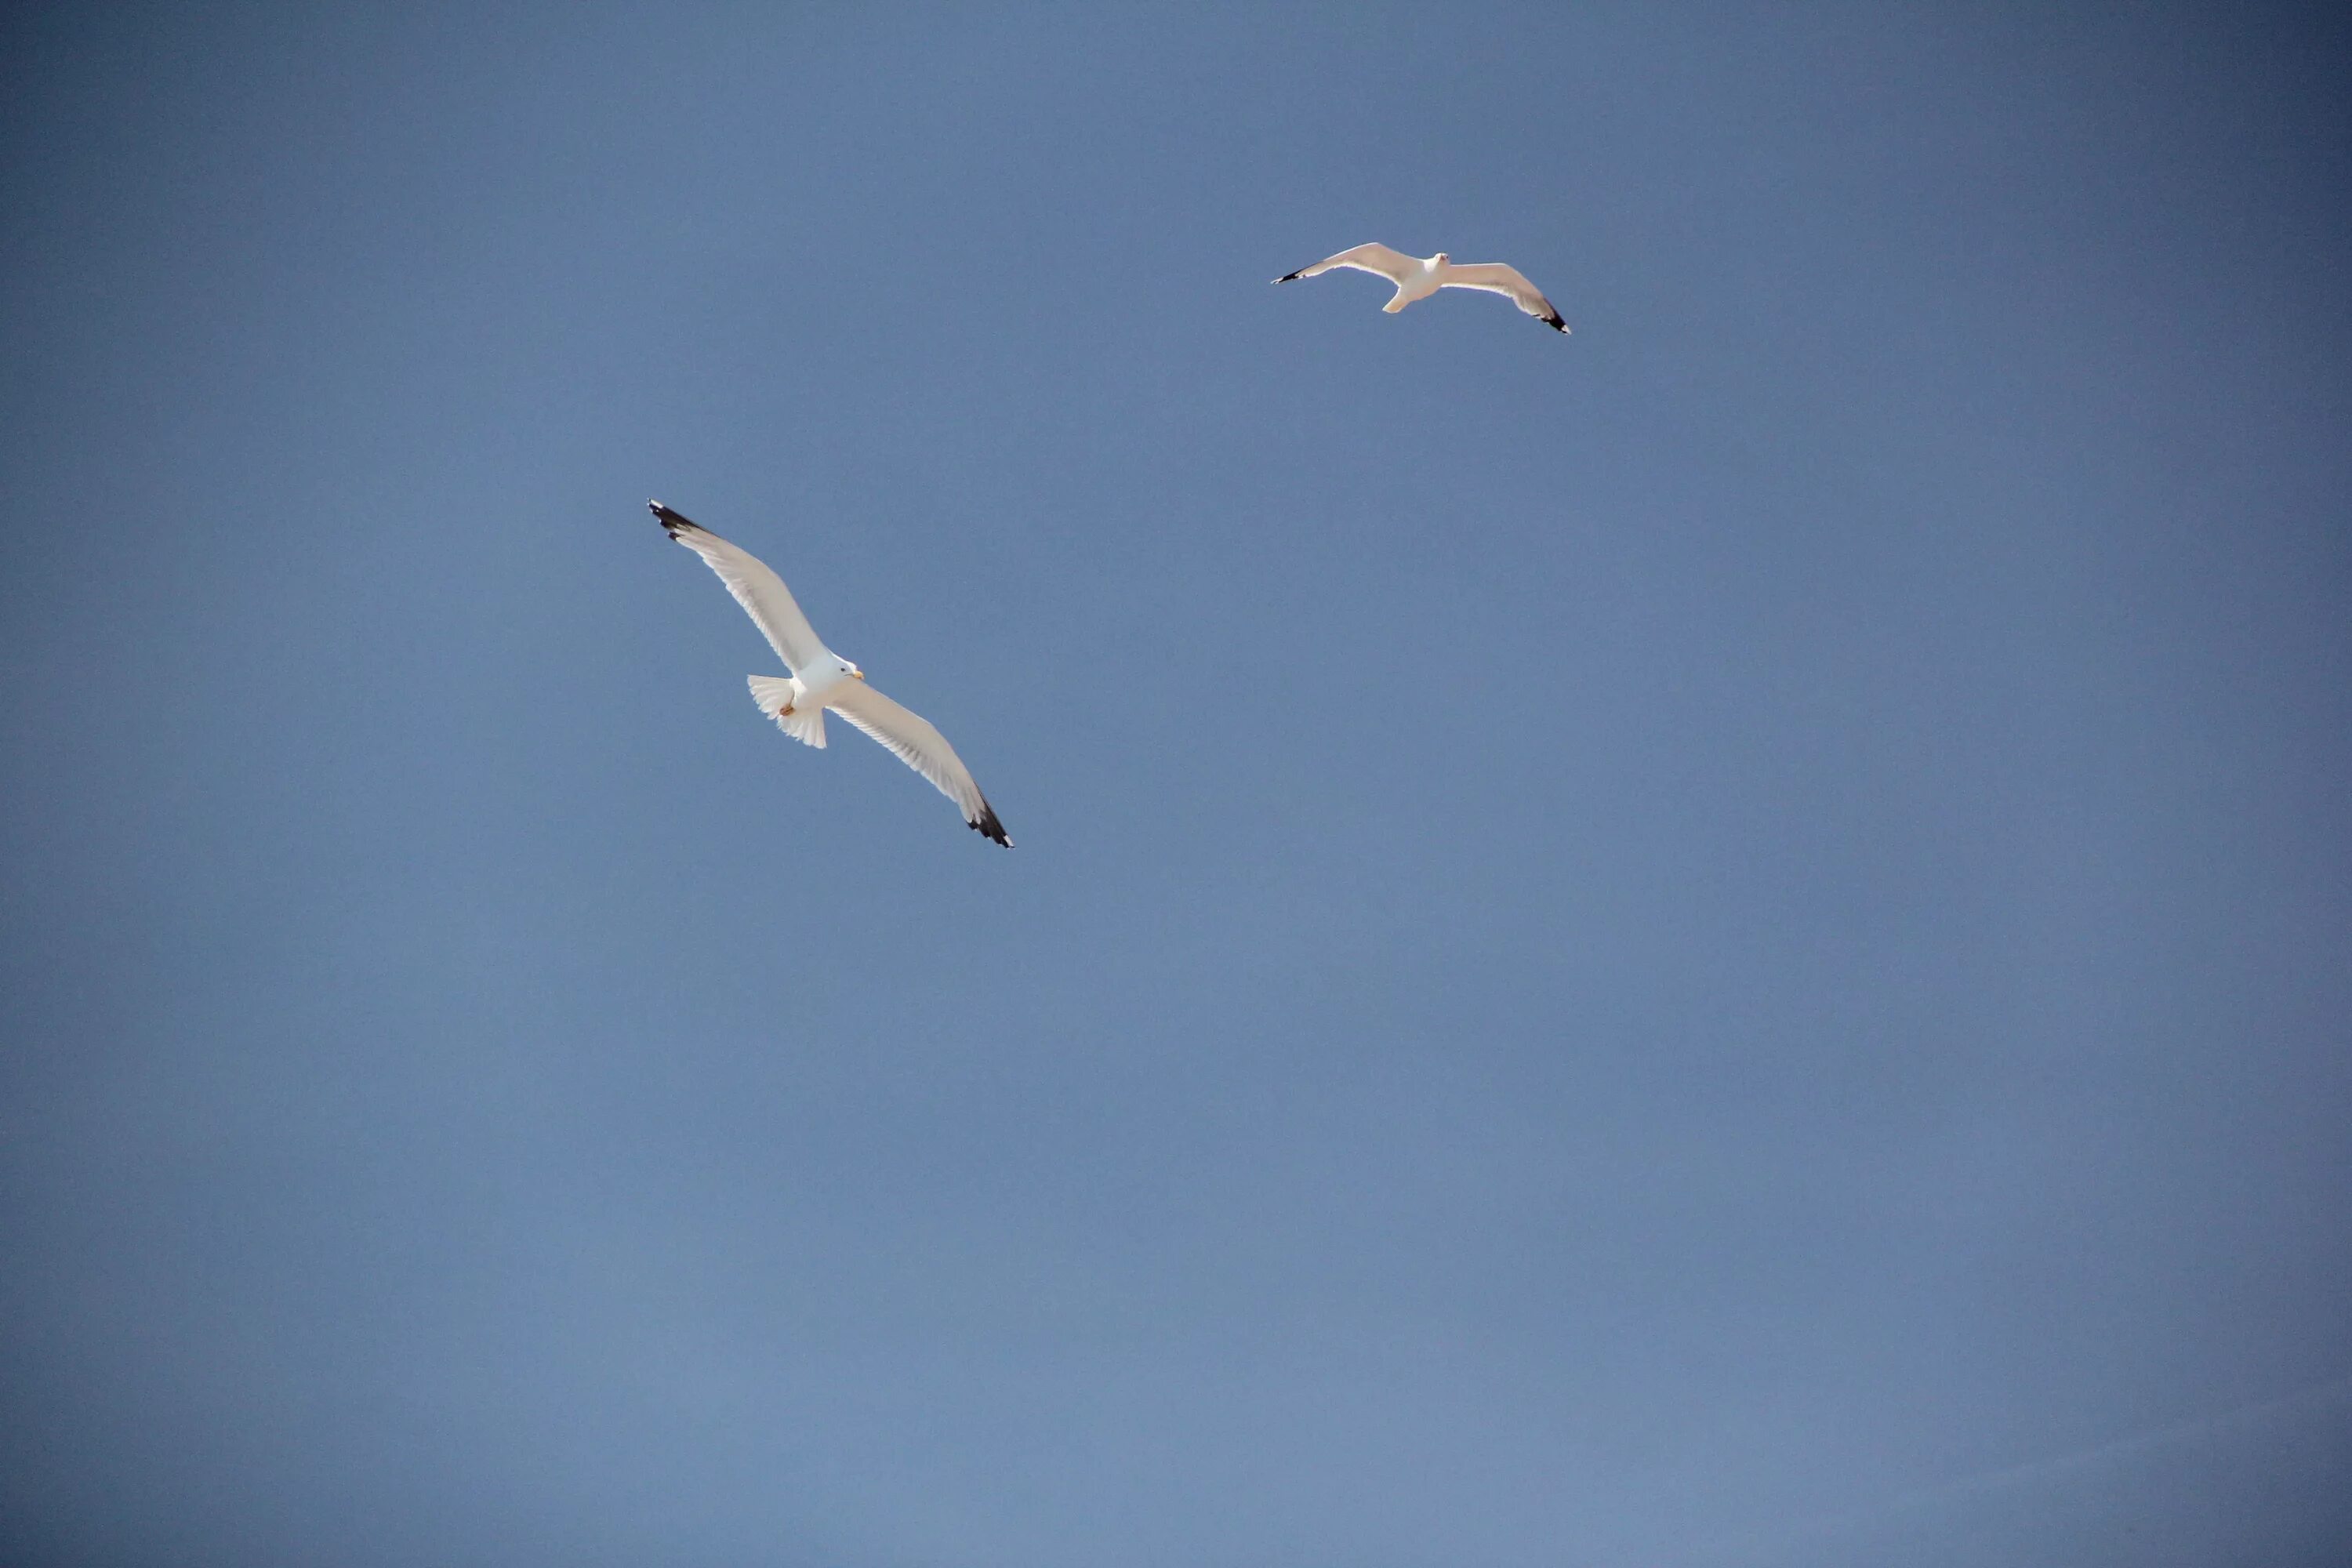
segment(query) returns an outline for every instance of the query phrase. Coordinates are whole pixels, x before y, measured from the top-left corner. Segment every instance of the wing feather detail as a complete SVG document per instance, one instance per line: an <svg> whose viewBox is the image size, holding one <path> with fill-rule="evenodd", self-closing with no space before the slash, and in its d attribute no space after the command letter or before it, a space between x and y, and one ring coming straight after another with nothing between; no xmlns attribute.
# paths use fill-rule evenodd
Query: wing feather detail
<svg viewBox="0 0 2352 1568"><path fill-rule="evenodd" d="M757 557L714 534L656 500L647 504L669 537L701 556L761 631L784 664L796 675L824 655L824 646L779 575Z"/></svg>
<svg viewBox="0 0 2352 1568"><path fill-rule="evenodd" d="M845 689L826 693L827 707L877 742L929 781L958 806L968 825L1001 846L1012 847L1011 840L971 774L941 733L928 721L866 684L844 682Z"/></svg>
<svg viewBox="0 0 2352 1568"><path fill-rule="evenodd" d="M1277 283L1314 277L1335 268L1349 268L1370 272L1401 285L1410 276L1421 270L1421 262L1384 245L1374 243L1353 247L1276 279Z"/></svg>
<svg viewBox="0 0 2352 1568"><path fill-rule="evenodd" d="M1441 287L1458 287L1501 294L1510 299L1524 311L1565 334L1570 331L1558 311L1542 293L1513 267L1501 263L1451 265L1444 274Z"/></svg>

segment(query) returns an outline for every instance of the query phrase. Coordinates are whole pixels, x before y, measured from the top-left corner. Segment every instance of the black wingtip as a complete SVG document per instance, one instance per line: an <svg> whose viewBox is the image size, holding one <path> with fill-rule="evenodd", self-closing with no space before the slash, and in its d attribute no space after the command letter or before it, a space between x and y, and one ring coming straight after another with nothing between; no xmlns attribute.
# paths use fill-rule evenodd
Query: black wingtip
<svg viewBox="0 0 2352 1568"><path fill-rule="evenodd" d="M1013 847L1013 844L992 809L983 799L980 817L968 823L970 826L992 841L1007 848Z"/></svg>
<svg viewBox="0 0 2352 1568"><path fill-rule="evenodd" d="M1303 268L1273 280L1276 285L1297 279Z"/></svg>
<svg viewBox="0 0 2352 1568"><path fill-rule="evenodd" d="M681 530L698 527L692 521L659 501L649 500L647 505L670 538L677 539Z"/></svg>

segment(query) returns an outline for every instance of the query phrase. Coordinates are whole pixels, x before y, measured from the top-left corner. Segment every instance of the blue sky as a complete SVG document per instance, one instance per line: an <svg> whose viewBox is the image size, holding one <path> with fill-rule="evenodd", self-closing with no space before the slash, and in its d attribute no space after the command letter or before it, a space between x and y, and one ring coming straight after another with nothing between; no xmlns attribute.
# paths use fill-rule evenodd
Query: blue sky
<svg viewBox="0 0 2352 1568"><path fill-rule="evenodd" d="M1480 11L1224 8L19 11L0 46L0 448L18 516L0 590L5 717L0 1088L0 1553L20 1562L933 1564L2126 1564L2336 1562L2352 1535L2352 358L2347 28L2315 10L1621 6ZM656 495L775 564L830 643L950 734L1021 846L1007 856L861 737L810 753L761 723L741 686L771 656L709 574L645 515ZM1266 280L1366 239L1521 266L1561 307L1570 339L1475 294L1382 316L1375 279Z"/></svg>

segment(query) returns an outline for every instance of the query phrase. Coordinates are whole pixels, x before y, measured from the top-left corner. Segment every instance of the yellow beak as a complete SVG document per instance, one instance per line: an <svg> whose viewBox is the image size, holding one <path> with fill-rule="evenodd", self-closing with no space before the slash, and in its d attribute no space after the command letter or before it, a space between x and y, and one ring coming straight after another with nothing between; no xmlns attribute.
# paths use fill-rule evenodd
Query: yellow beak
<svg viewBox="0 0 2352 1568"><path fill-rule="evenodd" d="M861 681L865 681L866 678L862 670L857 669L854 669L850 672L854 678Z"/></svg>

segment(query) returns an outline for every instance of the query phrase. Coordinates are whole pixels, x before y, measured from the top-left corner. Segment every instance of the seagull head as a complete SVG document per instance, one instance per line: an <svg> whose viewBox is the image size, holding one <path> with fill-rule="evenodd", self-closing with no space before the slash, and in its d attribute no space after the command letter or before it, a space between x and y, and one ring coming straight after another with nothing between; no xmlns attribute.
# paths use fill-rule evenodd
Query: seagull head
<svg viewBox="0 0 2352 1568"><path fill-rule="evenodd" d="M853 679L863 681L866 679L864 672L856 665L835 655L834 661L840 673Z"/></svg>
<svg viewBox="0 0 2352 1568"><path fill-rule="evenodd" d="M1448 254L1442 251L1437 253L1431 258L1433 265L1443 267L1450 264L1450 258Z"/></svg>

